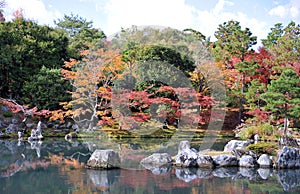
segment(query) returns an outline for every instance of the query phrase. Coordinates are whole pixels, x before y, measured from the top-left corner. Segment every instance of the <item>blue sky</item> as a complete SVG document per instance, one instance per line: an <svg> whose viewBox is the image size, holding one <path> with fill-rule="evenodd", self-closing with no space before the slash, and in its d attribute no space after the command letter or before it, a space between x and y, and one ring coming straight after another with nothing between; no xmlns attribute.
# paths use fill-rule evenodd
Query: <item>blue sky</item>
<svg viewBox="0 0 300 194"><path fill-rule="evenodd" d="M181 30L187 28L193 28L214 39L213 35L219 24L232 19L239 21L242 27L249 27L252 32L260 39L265 38L275 23L282 23L285 25L291 21L294 21L299 24L300 22L300 0L203 0L6 0L7 5L4 11L7 20L11 19L13 10L20 8L24 10L25 17L36 20L39 24L54 25L53 21L63 17L64 14L70 15L70 13L76 14L94 22L94 27L102 29L107 36L119 31L121 27L126 28L132 25L155 25L171 27Z"/></svg>

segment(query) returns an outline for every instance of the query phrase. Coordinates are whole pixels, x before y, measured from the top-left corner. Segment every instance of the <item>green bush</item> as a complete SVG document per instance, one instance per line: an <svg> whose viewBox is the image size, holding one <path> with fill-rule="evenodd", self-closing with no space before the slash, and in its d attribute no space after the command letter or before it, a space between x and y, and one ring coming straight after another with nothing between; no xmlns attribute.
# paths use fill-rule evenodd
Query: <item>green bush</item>
<svg viewBox="0 0 300 194"><path fill-rule="evenodd" d="M3 116L6 117L12 117L13 115L14 114L10 111L5 111L4 113L3 111Z"/></svg>
<svg viewBox="0 0 300 194"><path fill-rule="evenodd" d="M275 128L270 124L269 123L265 123L257 126L251 126L244 128L241 132L240 136L242 139L246 139L250 138L253 134L260 134L258 135L262 138L260 139L264 139L267 137L265 136L270 136L274 135Z"/></svg>
<svg viewBox="0 0 300 194"><path fill-rule="evenodd" d="M254 151L259 154L267 154L275 156L277 153L277 151L279 148L277 144L272 142L259 142L255 144L251 144L247 146L247 149Z"/></svg>

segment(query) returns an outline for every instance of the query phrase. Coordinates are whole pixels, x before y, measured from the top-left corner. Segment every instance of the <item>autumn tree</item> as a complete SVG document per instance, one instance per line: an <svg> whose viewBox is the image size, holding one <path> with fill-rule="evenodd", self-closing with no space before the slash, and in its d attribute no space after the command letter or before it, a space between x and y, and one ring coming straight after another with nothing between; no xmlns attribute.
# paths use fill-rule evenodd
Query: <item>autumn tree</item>
<svg viewBox="0 0 300 194"><path fill-rule="evenodd" d="M300 78L294 70L288 69L283 72L277 80L272 80L270 86L269 84L267 88L267 92L261 95L261 97L266 103L266 110L271 111L275 118L280 119L284 119L284 138L288 137L287 136L287 123L288 119L293 120L300 118L300 88L299 86L300 82Z"/></svg>
<svg viewBox="0 0 300 194"><path fill-rule="evenodd" d="M82 130L92 131L94 126L96 126L97 122L105 117L105 113L109 112L109 105L112 92L111 94L112 81L121 75L117 73L122 70L121 56L118 53L118 51L108 50L101 48L96 48L87 50L82 53L83 57L83 61L78 61L74 59L68 62L65 62L65 70L62 72L66 79L70 80L71 84L74 88L72 92L72 100L64 103L65 111L59 110L54 113L51 119L62 119L66 117L72 117L79 125Z"/></svg>

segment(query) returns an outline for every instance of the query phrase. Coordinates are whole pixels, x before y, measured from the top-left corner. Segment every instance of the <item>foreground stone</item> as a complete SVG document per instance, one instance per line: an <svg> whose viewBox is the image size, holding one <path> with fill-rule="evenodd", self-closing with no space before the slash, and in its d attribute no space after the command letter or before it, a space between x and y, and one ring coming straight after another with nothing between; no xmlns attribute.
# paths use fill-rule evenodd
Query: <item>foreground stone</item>
<svg viewBox="0 0 300 194"><path fill-rule="evenodd" d="M226 154L222 154L224 155L221 155L213 157L214 164L218 167L231 167L238 166L238 159L234 156Z"/></svg>
<svg viewBox="0 0 300 194"><path fill-rule="evenodd" d="M257 161L257 162L261 168L269 168L273 166L273 161L271 160L269 155L267 154L262 154Z"/></svg>
<svg viewBox="0 0 300 194"><path fill-rule="evenodd" d="M110 150L97 150L99 149L95 150L87 162L87 168L99 169L100 168L108 169L113 168L119 168L120 166L120 158L118 153L113 150L109 149Z"/></svg>
<svg viewBox="0 0 300 194"><path fill-rule="evenodd" d="M224 152L228 152L231 151L235 149L243 149L247 147L250 143L249 141L233 140L230 141L226 144L224 148Z"/></svg>
<svg viewBox="0 0 300 194"><path fill-rule="evenodd" d="M300 160L299 149L295 148L290 148L286 146L284 146L282 150L279 152L278 157L276 164L277 167L280 168L300 168Z"/></svg>
<svg viewBox="0 0 300 194"><path fill-rule="evenodd" d="M158 167L166 165L170 165L172 163L172 159L170 155L166 153L155 153L143 159L140 163L143 165L147 165L147 166L149 165Z"/></svg>
<svg viewBox="0 0 300 194"><path fill-rule="evenodd" d="M249 155L244 155L240 158L239 165L240 167L244 167L249 168L257 167L258 165L257 161L256 160L256 159Z"/></svg>

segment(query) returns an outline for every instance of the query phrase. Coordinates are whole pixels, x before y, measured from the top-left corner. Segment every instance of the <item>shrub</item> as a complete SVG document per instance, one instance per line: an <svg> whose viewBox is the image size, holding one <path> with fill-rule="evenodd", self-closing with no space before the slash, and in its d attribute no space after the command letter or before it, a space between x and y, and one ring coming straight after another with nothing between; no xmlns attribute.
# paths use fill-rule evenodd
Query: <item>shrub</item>
<svg viewBox="0 0 300 194"><path fill-rule="evenodd" d="M3 116L6 117L12 117L13 115L14 114L10 111L5 111L4 113L3 111Z"/></svg>
<svg viewBox="0 0 300 194"><path fill-rule="evenodd" d="M247 146L247 149L255 151L258 154L265 154L263 153L275 156L277 153L278 148L279 148L277 144L272 142L259 142L255 144L251 144Z"/></svg>

